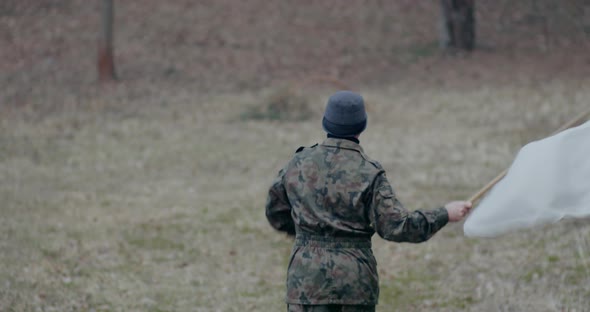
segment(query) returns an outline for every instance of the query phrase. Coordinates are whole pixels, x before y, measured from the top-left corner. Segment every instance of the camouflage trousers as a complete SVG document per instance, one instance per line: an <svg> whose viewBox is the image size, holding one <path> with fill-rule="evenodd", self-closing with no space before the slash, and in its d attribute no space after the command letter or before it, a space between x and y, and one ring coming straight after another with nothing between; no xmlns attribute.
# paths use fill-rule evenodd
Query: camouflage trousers
<svg viewBox="0 0 590 312"><path fill-rule="evenodd" d="M371 249L371 241L369 237L334 237L320 236L298 233L295 240L287 272L287 285L286 303L290 304L313 305L367 305L372 306L377 304L379 294L377 265Z"/></svg>
<svg viewBox="0 0 590 312"><path fill-rule="evenodd" d="M288 312L375 312L375 305L308 305L288 304Z"/></svg>

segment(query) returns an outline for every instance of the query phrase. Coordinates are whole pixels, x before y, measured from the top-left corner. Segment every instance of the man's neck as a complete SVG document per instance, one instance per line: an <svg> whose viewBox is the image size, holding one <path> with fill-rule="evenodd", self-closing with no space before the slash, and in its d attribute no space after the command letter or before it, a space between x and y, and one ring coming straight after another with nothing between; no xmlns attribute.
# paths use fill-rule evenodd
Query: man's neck
<svg viewBox="0 0 590 312"><path fill-rule="evenodd" d="M347 140L354 142L358 144L360 144L360 142L358 138L356 137L348 137L338 136L330 134L327 134L327 137L330 138L344 139Z"/></svg>

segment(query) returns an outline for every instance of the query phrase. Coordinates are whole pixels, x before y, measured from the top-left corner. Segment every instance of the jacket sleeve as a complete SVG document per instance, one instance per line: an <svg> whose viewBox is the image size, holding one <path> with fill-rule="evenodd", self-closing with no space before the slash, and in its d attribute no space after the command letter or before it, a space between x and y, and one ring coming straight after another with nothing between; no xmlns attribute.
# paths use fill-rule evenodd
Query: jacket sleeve
<svg viewBox="0 0 590 312"><path fill-rule="evenodd" d="M272 227L279 231L285 232L289 235L295 235L295 226L291 214L291 206L288 200L284 184L284 180L285 168L283 168L273 182L269 190L266 205L266 217Z"/></svg>
<svg viewBox="0 0 590 312"><path fill-rule="evenodd" d="M431 210L418 210L410 212L406 210L396 197L394 192L383 171L376 178L373 184L372 193L372 200L369 210L369 216L372 226L379 236L386 240L400 242L420 243L429 239L438 231L448 223L448 213L446 209L442 207Z"/></svg>

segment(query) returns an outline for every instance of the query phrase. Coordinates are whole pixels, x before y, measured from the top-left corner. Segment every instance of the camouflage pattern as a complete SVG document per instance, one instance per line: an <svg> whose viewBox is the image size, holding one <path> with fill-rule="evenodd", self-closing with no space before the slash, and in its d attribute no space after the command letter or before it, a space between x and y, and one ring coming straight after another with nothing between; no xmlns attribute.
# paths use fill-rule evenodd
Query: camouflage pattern
<svg viewBox="0 0 590 312"><path fill-rule="evenodd" d="M381 165L367 156L359 144L346 139L328 138L318 146L304 149L294 155L293 159L282 169L270 187L266 207L266 215L270 224L276 229L296 236L287 273L287 291L286 302L290 304L317 305L335 304L352 305L375 305L378 301L379 292L376 262L371 249L371 238L374 233L389 241L419 243L427 240L448 222L448 215L445 207L427 211L407 211L398 200Z"/></svg>
<svg viewBox="0 0 590 312"><path fill-rule="evenodd" d="M306 305L288 304L288 312L375 312L376 310L375 305Z"/></svg>

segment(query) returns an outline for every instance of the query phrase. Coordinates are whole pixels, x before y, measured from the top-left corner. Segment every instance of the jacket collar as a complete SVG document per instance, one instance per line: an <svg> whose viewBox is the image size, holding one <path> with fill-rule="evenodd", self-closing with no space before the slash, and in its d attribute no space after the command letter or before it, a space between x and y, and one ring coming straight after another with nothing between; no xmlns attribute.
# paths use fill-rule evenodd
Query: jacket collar
<svg viewBox="0 0 590 312"><path fill-rule="evenodd" d="M362 147L358 144L349 140L337 138L328 138L322 142L322 146L339 148L344 149L354 150L362 153L364 152Z"/></svg>

